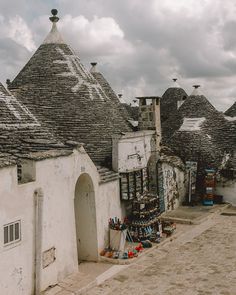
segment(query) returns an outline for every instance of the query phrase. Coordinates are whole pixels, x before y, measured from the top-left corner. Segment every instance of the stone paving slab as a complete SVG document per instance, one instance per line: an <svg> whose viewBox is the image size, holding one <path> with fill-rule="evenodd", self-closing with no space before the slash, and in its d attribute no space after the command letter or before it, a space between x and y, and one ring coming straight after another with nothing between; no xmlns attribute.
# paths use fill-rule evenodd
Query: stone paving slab
<svg viewBox="0 0 236 295"><path fill-rule="evenodd" d="M135 264L115 276L102 284L89 290L84 294L91 295L118 295L122 294L126 295L232 295L236 294L236 262L235 258L236 236L236 218L219 215L215 215L214 217L205 221L199 225L190 226L191 229L180 235L171 243L165 245L159 249L154 249L153 253L149 253L146 257L141 259L146 260L145 267L141 269L136 269Z"/></svg>
<svg viewBox="0 0 236 295"><path fill-rule="evenodd" d="M134 259L130 259L131 264L127 265L114 265L109 267L99 266L99 262L97 265L101 270L95 271L90 275L83 273L72 274L53 288L42 293L42 295L77 295L82 294L95 295L103 294L101 295L111 294L113 293L107 292L104 288L95 286L107 283L103 283L114 276L113 285L118 287L121 282L125 282L128 278L121 273L125 271L137 273L142 273L147 268L156 263L156 259L163 259L168 252L167 248L173 244L177 248L183 245L190 243L195 237L199 236L214 225L214 217L222 211L226 209L229 205L222 206L216 206L213 208L207 210L198 208L198 211L204 213L193 214L195 221L201 219L202 221L200 224L196 225L179 224L177 226L177 230L173 235L162 242L147 250L138 257ZM152 293L137 293L137 289L133 294L131 289L129 293L124 293L124 291L116 294L132 294L136 295L141 294L154 294ZM94 269L93 265L84 267L84 271L87 267L87 271ZM178 211L188 210L189 207L183 207ZM95 293L89 290L96 290L97 293ZM190 209L190 213L186 213L191 215L191 207ZM108 262L112 262L110 258Z"/></svg>
<svg viewBox="0 0 236 295"><path fill-rule="evenodd" d="M162 221L163 220L167 220L178 223L187 224L198 224L204 221L205 219L210 218L214 215L212 214L217 214L223 211L231 205L229 204L219 204L221 205L205 206L200 205L196 206L181 206L175 210L165 213L161 216Z"/></svg>

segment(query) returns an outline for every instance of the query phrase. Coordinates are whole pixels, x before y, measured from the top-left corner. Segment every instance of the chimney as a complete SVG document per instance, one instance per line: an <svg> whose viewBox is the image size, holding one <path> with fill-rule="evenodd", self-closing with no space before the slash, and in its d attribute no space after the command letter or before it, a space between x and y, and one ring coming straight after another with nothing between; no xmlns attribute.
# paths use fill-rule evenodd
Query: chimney
<svg viewBox="0 0 236 295"><path fill-rule="evenodd" d="M139 120L138 118L139 124L139 130L155 130L156 132L156 146L158 150L160 146L161 136L161 131L160 110L160 98L155 96L156 97L137 97L138 100L139 98Z"/></svg>
<svg viewBox="0 0 236 295"><path fill-rule="evenodd" d="M196 95L201 95L199 89L197 88L200 88L200 85L193 85L194 90L193 91L191 95L198 96Z"/></svg>
<svg viewBox="0 0 236 295"><path fill-rule="evenodd" d="M97 72L96 65L97 67L97 62L92 62L90 63L92 67L91 66L90 72L93 73Z"/></svg>

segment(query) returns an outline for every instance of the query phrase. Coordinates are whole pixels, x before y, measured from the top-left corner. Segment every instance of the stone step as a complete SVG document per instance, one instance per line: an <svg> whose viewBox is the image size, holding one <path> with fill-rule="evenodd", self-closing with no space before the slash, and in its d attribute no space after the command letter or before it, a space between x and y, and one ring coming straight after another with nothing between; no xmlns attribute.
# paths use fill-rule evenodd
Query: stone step
<svg viewBox="0 0 236 295"><path fill-rule="evenodd" d="M111 177L113 178L102 179L100 180L100 184L109 182L114 181L118 179L118 177Z"/></svg>
<svg viewBox="0 0 236 295"><path fill-rule="evenodd" d="M96 286L96 281L90 275L79 272L71 275L66 278L65 279L54 286L50 287L39 295L73 295L77 294L78 295L84 293L88 289L92 287Z"/></svg>
<svg viewBox="0 0 236 295"><path fill-rule="evenodd" d="M100 183L104 183L116 180L119 178L119 173L117 173L105 167L98 166L97 169L100 176Z"/></svg>

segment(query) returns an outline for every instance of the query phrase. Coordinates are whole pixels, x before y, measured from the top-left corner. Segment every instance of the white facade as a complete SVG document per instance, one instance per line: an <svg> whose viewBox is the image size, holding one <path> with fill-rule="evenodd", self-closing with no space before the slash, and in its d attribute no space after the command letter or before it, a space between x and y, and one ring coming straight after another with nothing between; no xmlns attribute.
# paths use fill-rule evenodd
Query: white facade
<svg viewBox="0 0 236 295"><path fill-rule="evenodd" d="M155 141L154 139L155 131L149 130L142 131L132 132L125 133L124 135L119 135L113 136L113 153L112 151L113 167L114 171L121 172L128 172L147 167L148 161L151 155L151 153L155 148Z"/></svg>
<svg viewBox="0 0 236 295"><path fill-rule="evenodd" d="M232 180L222 181L222 182L217 184L216 189L216 194L218 195L222 195L223 197L223 201L228 202L235 206L236 206L236 180L234 179Z"/></svg>
<svg viewBox="0 0 236 295"><path fill-rule="evenodd" d="M185 175L184 171L183 171L177 167L175 167L166 162L161 163L161 167L163 175L163 190L165 206L165 211L170 211L175 209L181 205L184 200L186 193L185 179Z"/></svg>
<svg viewBox="0 0 236 295"><path fill-rule="evenodd" d="M93 193L89 197L94 199L90 212L95 212L95 216L84 219L83 228L95 227L95 233L90 231L90 241L94 247L90 251L97 257L100 250L106 246L106 234L108 230L108 219L113 216L121 217L121 211L118 180L103 184L99 184L99 175L95 166L84 150L82 147L69 156L46 159L36 162L36 181L18 185L16 166L8 167L0 170L0 177L1 181L0 190L0 272L1 277L0 284L0 294L9 295L24 295L33 294L35 282L33 278L35 270L35 245L40 241L35 239L35 198L35 191L41 190L42 194L42 243L39 255L44 263L49 263L47 267L40 266L40 290L46 289L49 285L53 285L69 274L78 270L78 257L82 253L77 253L77 235L75 217L75 196L79 198L89 196L85 189L76 192L76 185L81 175L88 175L93 187ZM4 246L3 226L16 221L21 221L21 241ZM83 243L83 230L79 230L82 234Z"/></svg>

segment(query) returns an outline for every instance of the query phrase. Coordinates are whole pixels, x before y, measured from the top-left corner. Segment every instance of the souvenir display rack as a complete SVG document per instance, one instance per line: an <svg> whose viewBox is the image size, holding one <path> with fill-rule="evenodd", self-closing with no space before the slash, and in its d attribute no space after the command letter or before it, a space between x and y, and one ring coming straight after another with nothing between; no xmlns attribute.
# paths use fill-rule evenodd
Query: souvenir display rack
<svg viewBox="0 0 236 295"><path fill-rule="evenodd" d="M215 170L213 169L205 169L205 174L206 172L205 179L205 193L203 197L203 205L213 205L215 191L215 187L216 179Z"/></svg>
<svg viewBox="0 0 236 295"><path fill-rule="evenodd" d="M161 224L158 218L160 214L159 203L159 198L155 194L146 193L132 201L132 213L129 219L129 231L131 236L134 241L140 241L148 239L154 242L157 238L157 233L160 232L160 228Z"/></svg>

